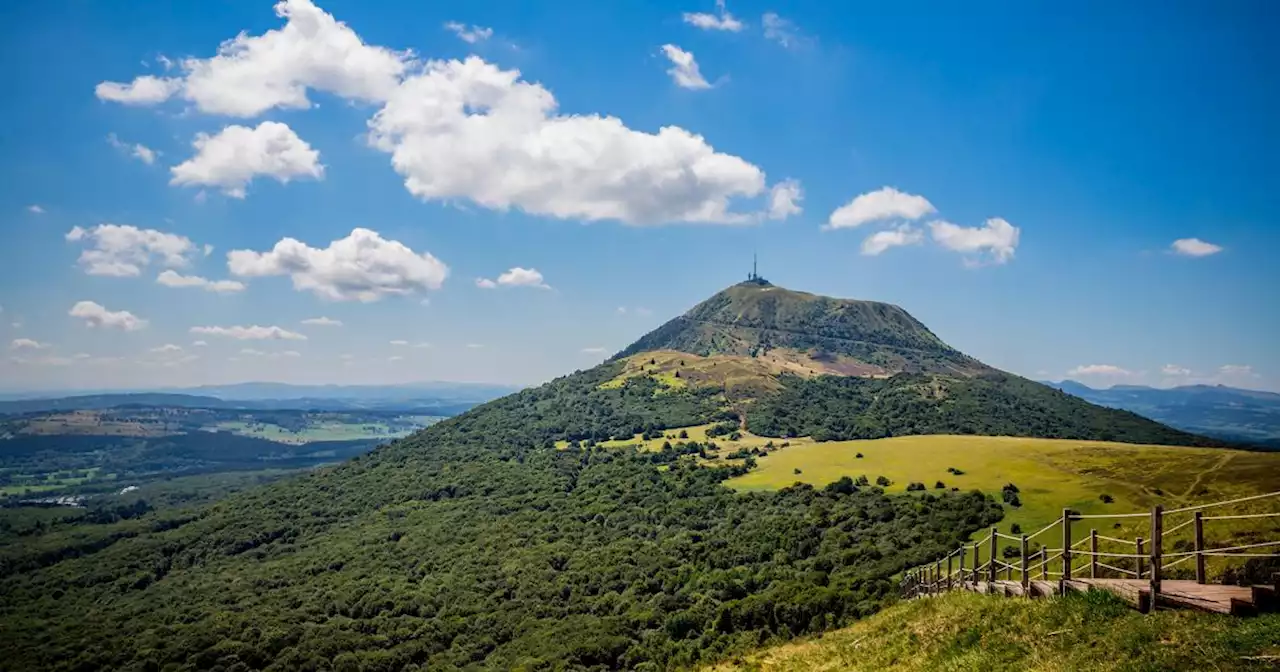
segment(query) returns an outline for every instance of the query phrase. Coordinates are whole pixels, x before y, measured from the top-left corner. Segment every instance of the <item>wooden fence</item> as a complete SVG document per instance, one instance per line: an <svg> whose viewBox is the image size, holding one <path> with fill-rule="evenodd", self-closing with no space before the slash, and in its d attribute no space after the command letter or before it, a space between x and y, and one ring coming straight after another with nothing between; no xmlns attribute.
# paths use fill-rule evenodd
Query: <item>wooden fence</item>
<svg viewBox="0 0 1280 672"><path fill-rule="evenodd" d="M1074 590L1104 589L1117 593L1143 612L1158 606L1188 607L1225 613L1246 613L1275 609L1280 580L1274 574L1267 585L1229 586L1210 584L1205 561L1214 558L1238 559L1280 558L1280 527L1250 531L1250 536L1271 536L1277 539L1209 548L1205 541L1205 527L1220 521L1242 521L1280 517L1280 510L1205 516L1206 510L1268 500L1264 505L1276 510L1280 491L1253 496L1168 510L1157 504L1148 512L1083 515L1065 508L1061 517L1033 534L1012 535L1000 533L995 526L983 539L956 549L939 560L905 572L901 585L904 599L932 595L955 589L1027 596L1062 594ZM1147 518L1150 536L1125 539L1100 534L1096 528L1073 542L1074 524L1090 520ZM1168 571L1185 563L1193 563L1195 580L1167 580ZM1031 551L1031 542L1045 534L1060 544ZM1000 558L1000 540L1015 542L1013 557ZM1167 542L1178 531L1191 537L1170 549Z"/></svg>

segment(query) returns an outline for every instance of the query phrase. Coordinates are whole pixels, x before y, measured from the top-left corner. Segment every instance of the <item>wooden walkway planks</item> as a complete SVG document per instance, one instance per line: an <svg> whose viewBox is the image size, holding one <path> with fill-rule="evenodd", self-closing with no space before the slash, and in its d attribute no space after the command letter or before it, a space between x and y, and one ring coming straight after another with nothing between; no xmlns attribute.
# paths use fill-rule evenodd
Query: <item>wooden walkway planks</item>
<svg viewBox="0 0 1280 672"><path fill-rule="evenodd" d="M1260 602L1275 594L1266 587L1246 587L1197 583L1193 581L1170 580L1162 582L1156 608L1187 608L1216 613L1236 615L1249 615L1266 608ZM1133 579L1071 579L1060 583L1053 581L1031 581L1028 592L1018 581L964 582L957 587L974 592L1021 598L1029 593L1031 597L1046 597L1058 594L1061 588L1072 591L1105 590L1118 596L1133 607L1145 612L1151 609L1150 581Z"/></svg>

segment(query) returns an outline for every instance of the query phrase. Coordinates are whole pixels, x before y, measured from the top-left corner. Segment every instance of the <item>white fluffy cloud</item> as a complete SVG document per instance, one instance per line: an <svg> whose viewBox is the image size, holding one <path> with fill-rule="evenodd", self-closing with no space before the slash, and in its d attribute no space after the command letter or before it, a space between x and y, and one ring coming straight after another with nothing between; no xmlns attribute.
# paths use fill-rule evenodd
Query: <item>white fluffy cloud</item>
<svg viewBox="0 0 1280 672"><path fill-rule="evenodd" d="M667 59L671 62L673 67L669 68L667 72L676 84L682 88L697 90L710 88L711 86L703 76L693 54L673 44L662 45L662 50Z"/></svg>
<svg viewBox="0 0 1280 672"><path fill-rule="evenodd" d="M1067 372L1067 376L1080 377L1093 377L1126 378L1137 375L1135 373L1118 366L1110 364L1090 364L1088 365L1081 365L1074 368Z"/></svg>
<svg viewBox="0 0 1280 672"><path fill-rule="evenodd" d="M936 211L933 205L923 196L908 194L888 186L875 191L864 193L832 212L825 228L831 229L854 228L870 222L892 220L904 220L913 221Z"/></svg>
<svg viewBox="0 0 1280 672"><path fill-rule="evenodd" d="M305 325L318 326L329 326L338 327L343 326L343 322L339 320L329 318L325 316L321 316L321 317L305 319L300 322Z"/></svg>
<svg viewBox="0 0 1280 672"><path fill-rule="evenodd" d="M1161 373L1166 376L1177 377L1182 377L1191 375L1191 370L1187 368L1174 364L1165 364L1161 369Z"/></svg>
<svg viewBox="0 0 1280 672"><path fill-rule="evenodd" d="M95 91L100 99L139 105L156 104L178 94L206 113L252 118L271 108L310 108L307 88L329 92L348 99L377 102L384 100L412 62L411 54L364 44L356 33L308 0L283 0L275 5L276 14L287 21L284 26L255 37L244 33L222 43L216 56L207 59L189 58L180 63L185 75L180 78L139 77L131 83L102 82Z"/></svg>
<svg viewBox="0 0 1280 672"><path fill-rule="evenodd" d="M469 30L466 25L458 22L451 21L444 24L444 28L454 33L461 40L469 44L474 44L489 39L493 34L493 28L472 25Z"/></svg>
<svg viewBox="0 0 1280 672"><path fill-rule="evenodd" d="M684 22L704 30L716 30L736 32L743 30L744 24L729 13L726 8L724 0L716 0L717 14L684 12L682 16Z"/></svg>
<svg viewBox="0 0 1280 672"><path fill-rule="evenodd" d="M864 240L861 247L862 254L869 256L875 256L880 254L892 247L919 244L923 239L923 232L908 225L903 225L893 229L877 232L871 235Z"/></svg>
<svg viewBox="0 0 1280 672"><path fill-rule="evenodd" d="M786 179L771 187L767 217L774 220L783 220L792 215L800 214L802 209L798 202L803 201L803 193L799 182L794 179Z"/></svg>
<svg viewBox="0 0 1280 672"><path fill-rule="evenodd" d="M12 350L20 350L24 349L37 350L50 348L51 345L27 338L19 338L11 341L9 348Z"/></svg>
<svg viewBox="0 0 1280 672"><path fill-rule="evenodd" d="M1218 245L1214 244L1196 238L1176 239L1171 245L1171 249L1174 253L1185 256L1196 257L1202 257L1212 255L1221 252L1224 248Z"/></svg>
<svg viewBox="0 0 1280 672"><path fill-rule="evenodd" d="M765 191L765 175L759 168L738 157L716 152L703 138L678 127L663 127L656 135L632 130L617 118L594 115L559 115L554 95L539 84L522 81L517 70L502 70L473 55L464 61L433 61L419 74L406 79L369 123L372 146L391 154L394 168L405 177L405 187L422 199L468 199L484 207L500 210L516 207L533 214L590 220L619 220L631 224L689 223L751 223L759 217L730 211L731 199L756 197Z"/></svg>
<svg viewBox="0 0 1280 672"><path fill-rule="evenodd" d="M126 331L133 331L141 329L147 325L147 321L139 318L128 311L110 311L98 303L91 301L79 301L68 311L70 316L82 319L88 327L114 328Z"/></svg>
<svg viewBox="0 0 1280 672"><path fill-rule="evenodd" d="M195 334L226 337L238 340L308 340L305 335L287 330L277 326L253 326L232 326L228 327L216 326L198 326L190 328L190 333Z"/></svg>
<svg viewBox="0 0 1280 672"><path fill-rule="evenodd" d="M243 283L232 280L211 280L198 276L186 276L171 270L164 270L157 278L157 283L170 287L180 288L191 287L197 287L211 292L226 293L243 291L246 287Z"/></svg>
<svg viewBox="0 0 1280 672"><path fill-rule="evenodd" d="M65 237L67 241L89 243L93 247L82 252L78 261L87 274L123 277L139 275L142 267L154 260L166 266L181 267L187 263L187 257L195 252L196 248L190 240L185 237L149 229L142 229L129 225L103 224L90 228L74 227Z"/></svg>
<svg viewBox="0 0 1280 672"><path fill-rule="evenodd" d="M946 248L961 253L979 255L985 254L991 263L1002 264L1012 259L1019 242L1020 230L1002 218L989 218L983 227L966 228L944 221L934 221L929 224L934 241ZM981 257L972 257L969 264L982 264Z"/></svg>
<svg viewBox="0 0 1280 672"><path fill-rule="evenodd" d="M243 277L289 275L296 290L309 291L325 299L370 302L392 295L404 295L419 291L439 289L448 274L448 266L427 252L418 254L400 242L385 240L376 231L356 227L347 238L332 241L327 248L313 248L293 238L283 238L269 251L236 250L228 253L228 265L232 274Z"/></svg>
<svg viewBox="0 0 1280 672"><path fill-rule="evenodd" d="M95 95L102 100L116 102L128 105L151 105L163 102L182 89L182 80L175 78L161 78L150 75L138 76L132 83L102 82L95 87Z"/></svg>
<svg viewBox="0 0 1280 672"><path fill-rule="evenodd" d="M37 204L32 204L27 207L27 211L33 214L45 214L45 209L41 206Z"/></svg>
<svg viewBox="0 0 1280 672"><path fill-rule="evenodd" d="M181 352L183 348L175 344L165 344L150 349L150 352L158 354L173 353Z"/></svg>
<svg viewBox="0 0 1280 672"><path fill-rule="evenodd" d="M545 283L543 275L537 270L532 268L528 269L518 267L514 267L499 275L496 281L483 278L477 279L476 283L479 288L492 289L500 286L507 287L532 287L550 290L550 286Z"/></svg>
<svg viewBox="0 0 1280 672"><path fill-rule="evenodd" d="M108 143L114 147L149 165L153 164L158 154L159 153L139 143L129 143L121 141L113 132L107 136Z"/></svg>
<svg viewBox="0 0 1280 672"><path fill-rule="evenodd" d="M313 149L284 123L266 121L253 128L235 125L228 126L215 135L198 134L193 143L197 155L171 169L172 175L171 184L187 186L208 186L220 188L224 193L235 198L244 198L246 185L257 176L271 177L284 184L295 178L323 179L325 167L319 163L319 152Z"/></svg>

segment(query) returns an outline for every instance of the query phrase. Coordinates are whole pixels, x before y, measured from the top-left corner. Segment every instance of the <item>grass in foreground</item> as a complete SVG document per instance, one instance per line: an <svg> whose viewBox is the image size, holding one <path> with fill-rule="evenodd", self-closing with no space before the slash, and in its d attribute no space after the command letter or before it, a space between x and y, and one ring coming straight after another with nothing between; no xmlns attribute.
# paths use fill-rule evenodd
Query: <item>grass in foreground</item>
<svg viewBox="0 0 1280 672"><path fill-rule="evenodd" d="M711 668L714 672L813 670L970 670L988 672L999 670L1075 671L1080 670L1272 670L1280 660L1280 614L1246 619L1183 611L1140 614L1106 593L1073 594L1064 598L1029 600L961 593L901 603L848 628L767 649Z"/></svg>
<svg viewBox="0 0 1280 672"><path fill-rule="evenodd" d="M1000 498L1003 485L1013 482L1019 489L1020 507L1006 506L1006 517L997 527L1007 534L1015 523L1029 535L1060 517L1064 507L1088 514L1141 512L1158 503L1170 510L1187 504L1213 502L1272 491L1280 487L1280 454L1214 449L1141 445L1090 441L969 436L914 436L865 441L795 443L758 461L758 468L727 483L740 490L778 489L800 481L821 487L844 476L866 475L873 483L880 474L892 480L888 492L902 492L912 481L924 483L930 493L940 480L946 488L978 489ZM1149 537L1147 518L1082 521L1073 526L1076 540L1088 534L1090 527L1098 527L1099 533L1120 538ZM1217 521L1205 527L1209 544L1261 532L1271 538L1277 527L1276 518L1259 521ZM1274 511L1278 500L1263 500L1232 508L1230 512ZM1061 543L1060 531L1054 529L1035 541L1055 546ZM1171 546L1191 532L1186 526L1166 542ZM958 476L948 472L950 466L964 472ZM1166 529L1183 519L1167 519ZM1102 501L1104 493L1115 500L1109 504ZM1121 553L1133 550L1103 548Z"/></svg>

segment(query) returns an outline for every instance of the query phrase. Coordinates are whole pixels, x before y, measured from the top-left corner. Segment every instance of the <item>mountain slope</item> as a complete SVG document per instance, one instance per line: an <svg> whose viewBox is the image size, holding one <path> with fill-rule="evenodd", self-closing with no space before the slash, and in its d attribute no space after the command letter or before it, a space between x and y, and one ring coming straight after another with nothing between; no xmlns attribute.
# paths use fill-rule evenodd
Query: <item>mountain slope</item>
<svg viewBox="0 0 1280 672"><path fill-rule="evenodd" d="M862 375L890 374L905 371L922 371L966 375L987 370L986 366L947 345L905 310L891 304L824 297L790 290L764 283L746 282L729 287L643 337L619 354L618 358L653 350L675 350L704 356L727 355L759 357L774 349L806 352L817 362L832 362L841 357L853 360L850 372Z"/></svg>
<svg viewBox="0 0 1280 672"><path fill-rule="evenodd" d="M1190 611L1162 611L1141 615L1106 593L1072 594L1060 600L1022 600L959 592L895 605L847 629L826 633L823 638L780 645L710 668L716 672L747 670L754 672L782 672L796 670L900 671L965 670L1013 671L1126 670L1274 670L1280 642L1280 616L1268 615L1253 619L1228 618Z"/></svg>
<svg viewBox="0 0 1280 672"><path fill-rule="evenodd" d="M773 437L812 436L817 439L869 439L918 434L980 434L1206 446L1222 442L1176 430L1130 412L1102 407L1035 382L993 368L951 347L901 307L882 303L822 297L758 282L746 282L729 287L644 336L614 357L626 365L625 377L647 376L665 385L718 387L724 391L729 405L753 433Z"/></svg>

